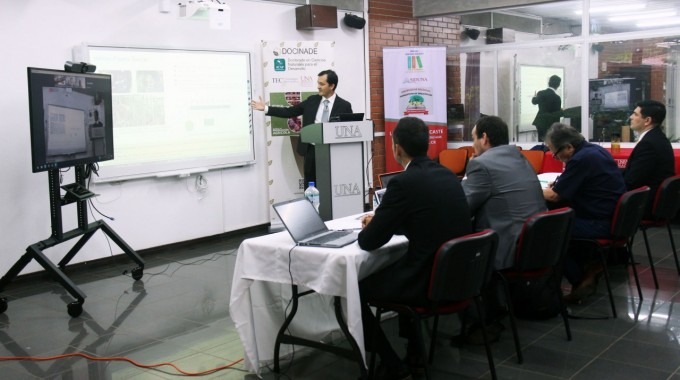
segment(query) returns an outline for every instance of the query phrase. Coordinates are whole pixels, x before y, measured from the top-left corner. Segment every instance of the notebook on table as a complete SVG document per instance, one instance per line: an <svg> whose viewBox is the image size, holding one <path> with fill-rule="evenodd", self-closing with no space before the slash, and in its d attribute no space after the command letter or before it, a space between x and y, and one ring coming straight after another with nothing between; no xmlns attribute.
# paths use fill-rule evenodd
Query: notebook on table
<svg viewBox="0 0 680 380"><path fill-rule="evenodd" d="M274 204L273 207L285 227L297 245L304 246L314 246L332 248L337 248L345 246L352 243L358 239L358 231L350 230L329 230L313 205L305 197L291 200Z"/></svg>

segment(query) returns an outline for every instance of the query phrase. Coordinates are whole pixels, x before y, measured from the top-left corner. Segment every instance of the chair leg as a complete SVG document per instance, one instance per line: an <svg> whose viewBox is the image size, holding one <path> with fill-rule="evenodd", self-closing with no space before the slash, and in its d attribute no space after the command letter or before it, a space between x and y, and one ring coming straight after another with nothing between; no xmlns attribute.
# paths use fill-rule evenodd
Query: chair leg
<svg viewBox="0 0 680 380"><path fill-rule="evenodd" d="M486 328L485 323L481 323L482 329L483 338L487 355L488 362L492 379L496 380L497 378L493 357L491 349L489 342L488 335ZM485 320L484 312L481 301L481 296L473 297L481 321Z"/></svg>
<svg viewBox="0 0 680 380"><path fill-rule="evenodd" d="M626 248L632 268L640 301L641 303L643 299L643 293L642 295L641 287L637 270L634 260L632 249L632 238L626 246Z"/></svg>
<svg viewBox="0 0 680 380"><path fill-rule="evenodd" d="M556 294L558 295L559 299L560 308L560 312L562 316L565 327L566 332L568 341L572 341L572 336L569 321L569 317L567 309L563 299L562 294L560 283L556 283L557 289Z"/></svg>
<svg viewBox="0 0 680 380"><path fill-rule="evenodd" d="M436 343L437 334L439 318L439 315L435 315L434 318L433 326L432 330L430 346L428 363L431 365L433 362Z"/></svg>
<svg viewBox="0 0 680 380"><path fill-rule="evenodd" d="M677 254L674 242L674 240L671 228L670 223L666 224L669 235L669 238L671 243L671 247L673 252L674 257L676 266L676 269L678 273L679 276L680 274L680 265Z"/></svg>
<svg viewBox="0 0 680 380"><path fill-rule="evenodd" d="M609 274L604 250L600 248L599 253L601 264L603 268L604 275L611 307L613 316L613 318L617 318L617 314L612 292Z"/></svg>
<svg viewBox="0 0 680 380"><path fill-rule="evenodd" d="M427 353L427 348L426 348L423 336L421 318L417 314L413 313L412 316L418 346L421 352L421 356L424 358ZM424 365L424 369L425 379L430 380L428 365Z"/></svg>
<svg viewBox="0 0 680 380"><path fill-rule="evenodd" d="M514 340L518 363L519 364L523 364L523 357L518 333L517 329L516 320L514 313L514 309L511 298L510 291L507 279L500 273L496 271L496 273L499 278L502 285L506 300L507 307L512 331Z"/></svg>
<svg viewBox="0 0 680 380"><path fill-rule="evenodd" d="M652 257L647 235L646 232L646 228L641 228L643 235L644 240L648 258L650 267L652 272L654 283L657 290L659 287L656 273L654 263Z"/></svg>
<svg viewBox="0 0 680 380"><path fill-rule="evenodd" d="M369 361L368 374L368 379L373 379L375 372L375 367L377 351L375 347L376 343L376 338L377 330L371 334L370 340L371 338L371 346L370 344L372 350ZM376 309L376 316L377 322L381 320L382 309L378 306Z"/></svg>

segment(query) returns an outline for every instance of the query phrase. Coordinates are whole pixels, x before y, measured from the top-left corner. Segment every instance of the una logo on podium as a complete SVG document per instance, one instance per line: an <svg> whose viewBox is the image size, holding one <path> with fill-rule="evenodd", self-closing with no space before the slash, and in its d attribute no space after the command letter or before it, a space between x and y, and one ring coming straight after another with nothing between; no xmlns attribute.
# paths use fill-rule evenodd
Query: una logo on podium
<svg viewBox="0 0 680 380"><path fill-rule="evenodd" d="M286 69L286 64L285 59L281 58L276 58L278 59L274 59L274 70L277 71L285 71Z"/></svg>

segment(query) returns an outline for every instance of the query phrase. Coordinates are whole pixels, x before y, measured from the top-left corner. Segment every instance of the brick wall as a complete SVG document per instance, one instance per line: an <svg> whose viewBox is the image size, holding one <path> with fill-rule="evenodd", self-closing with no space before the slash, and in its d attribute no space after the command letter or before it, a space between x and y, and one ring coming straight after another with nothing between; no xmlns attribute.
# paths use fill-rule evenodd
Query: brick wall
<svg viewBox="0 0 680 380"><path fill-rule="evenodd" d="M412 17L412 0L370 0L368 3L369 31L369 69L371 94L370 92L371 106L370 115L375 124L375 132L384 132L385 128L384 123L383 63L382 48L387 47L414 46L418 45L418 21ZM375 137L372 146L373 179L377 179L378 174L385 172L385 154L392 154L390 146L386 150L384 137Z"/></svg>
<svg viewBox="0 0 680 380"><path fill-rule="evenodd" d="M375 122L375 132L384 132L383 56L381 51L385 47L395 47L435 45L440 46L459 46L459 17L444 17L418 21L412 15L412 0L368 0L369 63L370 85L371 91L370 95L371 103L370 117ZM391 147L385 147L385 137L375 137L372 146L373 179L379 174L385 172L385 154L392 154ZM449 102L460 103L460 83L450 80L447 83L447 95ZM448 64L455 64L447 67L447 77L459 80L460 76L460 70L457 56L448 58Z"/></svg>

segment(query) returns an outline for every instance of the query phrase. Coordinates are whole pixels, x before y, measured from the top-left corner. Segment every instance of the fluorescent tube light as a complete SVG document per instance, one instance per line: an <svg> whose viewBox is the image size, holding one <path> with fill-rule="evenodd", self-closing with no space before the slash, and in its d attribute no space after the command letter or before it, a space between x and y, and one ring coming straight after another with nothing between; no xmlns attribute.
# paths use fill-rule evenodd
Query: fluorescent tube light
<svg viewBox="0 0 680 380"><path fill-rule="evenodd" d="M661 11L657 11L646 13L625 14L608 17L609 22L618 22L631 21L651 19L672 17L677 15L676 11L672 9L668 9Z"/></svg>
<svg viewBox="0 0 680 380"><path fill-rule="evenodd" d="M662 26L675 25L680 24L680 17L674 17L676 18L654 19L656 20L644 21L636 24L637 27L642 28L649 27Z"/></svg>
<svg viewBox="0 0 680 380"><path fill-rule="evenodd" d="M596 13L615 12L620 12L640 10L646 7L646 3L633 3L629 4L625 4L602 6L590 6L590 14ZM582 14L582 10L578 10L574 12L579 15Z"/></svg>

